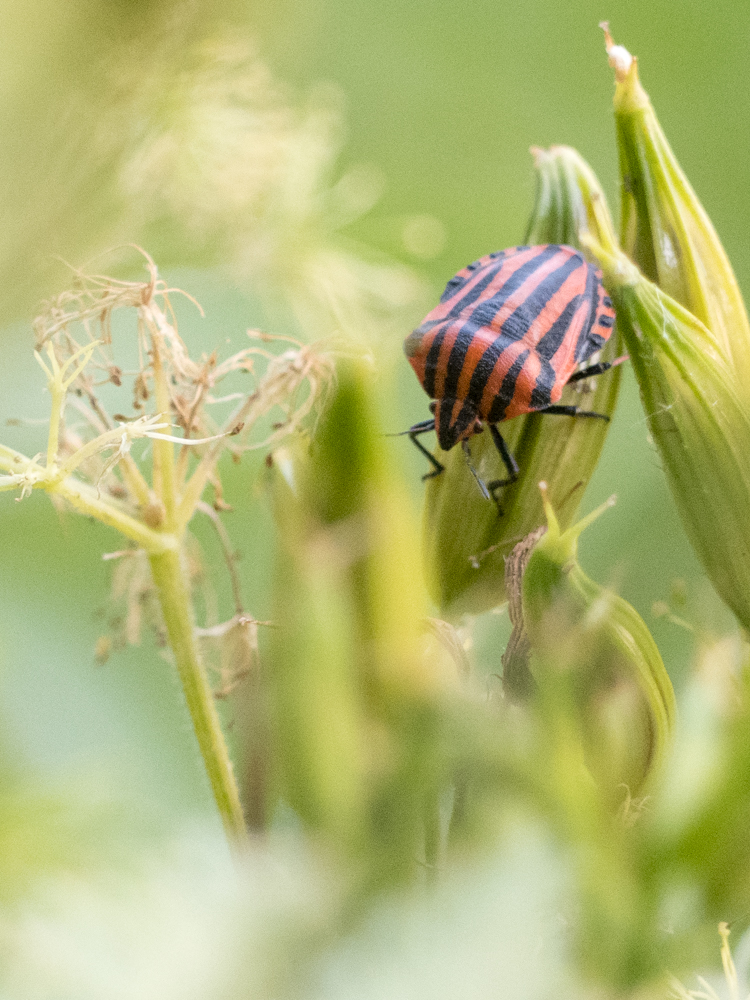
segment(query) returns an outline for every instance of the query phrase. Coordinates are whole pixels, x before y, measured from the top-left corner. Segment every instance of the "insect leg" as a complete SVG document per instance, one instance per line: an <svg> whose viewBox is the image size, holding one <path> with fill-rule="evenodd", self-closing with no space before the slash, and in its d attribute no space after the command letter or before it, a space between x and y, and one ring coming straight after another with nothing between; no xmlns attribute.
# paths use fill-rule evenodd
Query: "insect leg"
<svg viewBox="0 0 750 1000"><path fill-rule="evenodd" d="M508 473L508 477L504 479L490 481L487 485L490 495L498 507L498 513L502 513L495 491L504 486L511 484L517 480L519 473L519 467L515 459L495 424L490 424L489 427L494 443L499 454Z"/></svg>
<svg viewBox="0 0 750 1000"><path fill-rule="evenodd" d="M581 380L601 374L609 370L613 366L608 362L602 362L590 366L573 374L568 380L566 384L570 384Z"/></svg>
<svg viewBox="0 0 750 1000"><path fill-rule="evenodd" d="M568 380L566 384L570 384L580 380L601 374L629 359L626 354L612 362L601 362L590 366L580 371L574 373Z"/></svg>
<svg viewBox="0 0 750 1000"><path fill-rule="evenodd" d="M418 435L435 430L435 419L430 419L414 425L406 432L412 442L417 448L429 461L433 467L432 471L427 473L422 476L423 480L434 477L444 471L444 467L421 443L418 439Z"/></svg>
<svg viewBox="0 0 750 1000"><path fill-rule="evenodd" d="M574 405L567 405L553 404L532 412L543 414L571 416L574 417L589 417L602 419L606 421L611 420L608 415L603 414L592 411L582 410Z"/></svg>

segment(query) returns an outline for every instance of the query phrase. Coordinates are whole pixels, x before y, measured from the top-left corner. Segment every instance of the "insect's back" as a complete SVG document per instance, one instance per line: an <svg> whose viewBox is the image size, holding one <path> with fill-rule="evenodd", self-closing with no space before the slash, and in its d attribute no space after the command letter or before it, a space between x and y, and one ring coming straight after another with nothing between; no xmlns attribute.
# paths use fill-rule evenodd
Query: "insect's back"
<svg viewBox="0 0 750 1000"><path fill-rule="evenodd" d="M433 398L469 401L483 419L493 423L558 402L563 388L577 366L602 347L610 335L615 316L602 285L600 272L575 250L567 246L547 245L531 247L518 247L492 253L467 266L449 281L438 305L404 343L406 354L427 393Z"/></svg>

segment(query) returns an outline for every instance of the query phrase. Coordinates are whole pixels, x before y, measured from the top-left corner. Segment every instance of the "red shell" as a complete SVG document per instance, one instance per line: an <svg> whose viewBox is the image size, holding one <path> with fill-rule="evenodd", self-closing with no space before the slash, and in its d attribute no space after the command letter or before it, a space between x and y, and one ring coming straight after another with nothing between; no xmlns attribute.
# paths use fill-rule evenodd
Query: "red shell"
<svg viewBox="0 0 750 1000"><path fill-rule="evenodd" d="M603 346L611 334L615 315L601 281L601 273L572 247L555 245L518 247L492 253L467 266L449 281L438 305L405 341L404 350L427 394L438 401L435 424L440 437L455 442L472 434L477 417L491 424L555 404L575 369ZM451 435L439 433L446 420L452 429Z"/></svg>

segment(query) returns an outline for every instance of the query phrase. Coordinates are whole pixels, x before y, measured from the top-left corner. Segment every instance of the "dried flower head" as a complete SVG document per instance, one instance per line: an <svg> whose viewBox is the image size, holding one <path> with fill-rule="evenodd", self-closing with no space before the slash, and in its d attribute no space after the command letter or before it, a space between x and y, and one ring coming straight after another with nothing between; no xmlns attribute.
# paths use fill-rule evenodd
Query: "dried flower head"
<svg viewBox="0 0 750 1000"><path fill-rule="evenodd" d="M225 449L238 459L244 451L267 448L311 423L324 403L335 377L331 351L250 330L250 345L221 361L216 352L194 359L179 333L171 298L181 292L164 284L153 261L146 253L147 280L126 281L78 270L71 288L47 304L34 323L37 359L46 375L52 403L46 460L38 455L31 459L0 446L0 490L20 491L20 500L36 488L46 489L58 503L67 503L117 528L137 546L117 553L113 581L113 646L139 642L144 624L155 630L160 645L167 641L150 559L157 553L182 549L186 587L203 598L206 651L218 647L216 670L220 689L225 695L248 670L246 665L257 653L256 621L244 610L233 553L217 511L231 509L223 497L218 461ZM200 552L186 528L197 509L212 518L232 583L236 613L229 623L219 623L211 581ZM133 443L145 439L146 449L139 458L133 454ZM212 506L201 500L208 486L214 491Z"/></svg>
<svg viewBox="0 0 750 1000"><path fill-rule="evenodd" d="M251 345L220 362L215 353L194 360L179 334L170 296L184 293L168 287L159 277L154 261L145 253L148 281L124 281L76 270L74 286L47 304L34 323L37 355L46 372L55 402L56 439L48 450L48 467L58 463L61 476L76 473L112 495L126 498L143 512L153 503L152 491L130 455L132 442L143 437L181 447L176 470L178 492L189 489L191 514L208 480L216 482L215 465L225 447L237 456L246 450L268 447L301 426L319 402L324 399L335 375L331 358L317 347L250 331ZM127 345L121 345L120 324L115 335L112 316L117 310L134 312L137 366L129 370L121 358L128 355ZM111 411L100 389L104 385L128 394L135 417ZM222 383L237 373L250 377L250 390L225 392ZM188 448L197 457L197 481L189 477ZM66 408L74 411L79 423L68 426L65 419ZM263 432L257 434L257 424L265 417Z"/></svg>

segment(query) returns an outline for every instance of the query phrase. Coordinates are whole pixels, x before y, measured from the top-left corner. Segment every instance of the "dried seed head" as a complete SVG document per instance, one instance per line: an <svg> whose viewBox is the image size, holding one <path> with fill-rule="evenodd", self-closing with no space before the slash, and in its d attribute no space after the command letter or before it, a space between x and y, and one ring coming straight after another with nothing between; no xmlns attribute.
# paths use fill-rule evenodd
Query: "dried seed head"
<svg viewBox="0 0 750 1000"><path fill-rule="evenodd" d="M214 467L224 447L236 457L248 449L268 447L299 428L324 401L334 377L332 360L324 350L288 339L250 333L252 344L220 363L215 352L194 362L180 336L169 297L177 292L162 283L152 259L145 254L149 280L131 283L76 271L75 286L47 305L35 322L36 340L52 367L38 354L50 380L54 368L65 374L61 387L84 419L84 434L76 431L81 446L72 448L77 436L62 425L56 454L65 461L63 473L75 472L111 494L123 492L150 527L154 527L152 511L144 499L148 488L134 464L119 483L121 459L129 457L131 441L140 436L184 446L177 475L184 478L188 471L187 447ZM112 313L118 309L132 310L140 362L138 370L126 372L113 356L120 349L112 335ZM160 411L137 416L110 415L97 390L106 381L130 394L136 415L149 404ZM253 382L242 391L219 394L220 385L237 374L252 374ZM266 415L271 417L271 432L253 440L252 430ZM281 355L268 349L270 343L284 346ZM173 414L182 435L168 422ZM213 468L207 468L203 483L213 476Z"/></svg>
<svg viewBox="0 0 750 1000"><path fill-rule="evenodd" d="M156 529L164 524L165 515L165 511L163 503L155 497L150 503L143 507L142 512L142 517L145 523L150 527Z"/></svg>
<svg viewBox="0 0 750 1000"><path fill-rule="evenodd" d="M214 697L218 699L227 699L242 682L260 671L260 663L258 643L258 627L261 623L245 613L237 613L229 621L213 626L196 630L207 667L217 677L217 682L214 686Z"/></svg>

